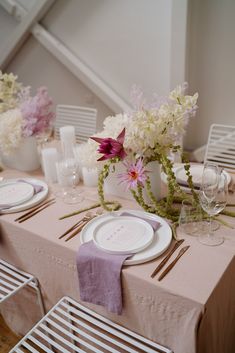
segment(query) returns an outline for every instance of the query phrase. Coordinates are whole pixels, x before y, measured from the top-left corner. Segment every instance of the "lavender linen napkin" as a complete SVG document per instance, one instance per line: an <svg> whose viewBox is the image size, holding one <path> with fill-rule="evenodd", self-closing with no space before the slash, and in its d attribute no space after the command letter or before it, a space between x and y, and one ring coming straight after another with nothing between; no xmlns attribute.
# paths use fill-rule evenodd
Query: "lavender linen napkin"
<svg viewBox="0 0 235 353"><path fill-rule="evenodd" d="M122 312L122 298L121 275L122 266L125 260L133 254L117 255L109 254L97 248L92 241L90 241L81 245L77 253L76 259L79 283L81 300L91 303L103 306L109 310L109 311L120 315ZM123 212L121 215L131 216L140 218L146 221L153 227L155 232L161 224L156 221L134 215L128 212Z"/></svg>
<svg viewBox="0 0 235 353"><path fill-rule="evenodd" d="M33 186L34 190L34 194L36 194L42 191L44 188L42 185L39 185L35 183L33 183L23 179L22 180L20 179L21 180L17 180L21 182L27 183Z"/></svg>
<svg viewBox="0 0 235 353"><path fill-rule="evenodd" d="M77 255L77 267L79 282L81 300L91 303L103 306L109 310L109 311L120 315L122 311L122 299L121 276L121 269L124 261L133 254L117 255L109 254L97 248L92 241L90 241L80 246Z"/></svg>
<svg viewBox="0 0 235 353"><path fill-rule="evenodd" d="M42 186L37 184L24 180L17 180L21 182L27 183L33 186L34 190L34 194L36 194L42 191L45 188ZM0 213L3 210L8 209L12 207L12 205L4 204L0 204Z"/></svg>

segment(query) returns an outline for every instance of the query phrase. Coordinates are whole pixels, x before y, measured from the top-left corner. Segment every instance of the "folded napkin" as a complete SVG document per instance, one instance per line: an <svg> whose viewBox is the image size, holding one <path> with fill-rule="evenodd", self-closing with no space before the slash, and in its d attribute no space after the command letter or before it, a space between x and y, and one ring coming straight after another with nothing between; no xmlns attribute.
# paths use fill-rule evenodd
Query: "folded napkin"
<svg viewBox="0 0 235 353"><path fill-rule="evenodd" d="M97 248L92 241L90 241L80 246L77 255L77 267L79 282L81 300L106 307L109 311L120 315L122 311L122 301L121 274L121 270L123 263L132 254L118 255L120 254L115 255L107 253Z"/></svg>
<svg viewBox="0 0 235 353"><path fill-rule="evenodd" d="M32 187L33 185L34 190L34 194L36 194L42 191L44 188L42 185L39 185L35 183L33 183L23 179L21 181L21 179L19 180L18 181L26 183L31 185Z"/></svg>
<svg viewBox="0 0 235 353"><path fill-rule="evenodd" d="M42 191L45 188L41 185L40 185L27 181L23 179L22 180L18 180L19 182L23 182L31 185L32 187L33 185L34 190L34 194L36 194ZM0 213L3 210L8 209L12 207L14 207L14 206L6 204L0 204Z"/></svg>
<svg viewBox="0 0 235 353"><path fill-rule="evenodd" d="M77 253L76 259L79 283L80 291L80 297L83 301L103 306L109 310L109 311L120 315L122 312L122 298L121 275L122 266L125 260L134 254L110 254L97 248L93 242L94 241L90 241L81 245ZM120 215L133 216L143 219L151 225L155 231L159 228L160 224L159 222L145 218L137 216L127 212L124 212Z"/></svg>

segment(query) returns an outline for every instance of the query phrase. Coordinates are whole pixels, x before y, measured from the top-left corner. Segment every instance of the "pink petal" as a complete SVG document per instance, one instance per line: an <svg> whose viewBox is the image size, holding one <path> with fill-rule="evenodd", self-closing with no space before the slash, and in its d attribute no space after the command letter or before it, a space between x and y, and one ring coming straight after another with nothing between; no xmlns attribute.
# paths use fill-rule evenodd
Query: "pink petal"
<svg viewBox="0 0 235 353"><path fill-rule="evenodd" d="M104 138L95 137L91 137L89 138L99 143L102 143L104 139L105 140Z"/></svg>
<svg viewBox="0 0 235 353"><path fill-rule="evenodd" d="M125 128L123 128L123 129L119 135L118 134L117 141L122 144L124 143L125 133Z"/></svg>

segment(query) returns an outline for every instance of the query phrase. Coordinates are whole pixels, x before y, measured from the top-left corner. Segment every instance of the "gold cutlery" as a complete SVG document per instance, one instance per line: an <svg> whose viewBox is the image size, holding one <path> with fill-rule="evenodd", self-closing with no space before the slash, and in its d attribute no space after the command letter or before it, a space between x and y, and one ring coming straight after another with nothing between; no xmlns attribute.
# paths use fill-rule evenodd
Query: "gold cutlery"
<svg viewBox="0 0 235 353"><path fill-rule="evenodd" d="M20 217L19 216L18 223L21 223L27 220L43 210L48 207L55 203L55 200L50 200L50 202L45 203L39 207L35 209L29 213L24 215Z"/></svg>
<svg viewBox="0 0 235 353"><path fill-rule="evenodd" d="M81 225L76 228L75 228L74 232L71 233L68 238L65 239L65 242L69 241L71 239L80 232L83 228L91 219L95 218L95 216L92 217L88 220L84 221Z"/></svg>
<svg viewBox="0 0 235 353"><path fill-rule="evenodd" d="M154 278L157 273L159 272L169 259L176 250L184 241L184 239L181 239L175 243L173 247L170 251L160 263L155 269L152 273L151 276L151 278Z"/></svg>
<svg viewBox="0 0 235 353"><path fill-rule="evenodd" d="M61 235L60 235L58 239L61 239L66 235L77 228L77 227L85 221L90 220L91 216L91 214L89 211L82 219L77 222L71 227Z"/></svg>
<svg viewBox="0 0 235 353"><path fill-rule="evenodd" d="M159 281L163 279L166 275L174 266L183 254L188 250L190 246L189 245L184 247L179 251L179 252L177 256L168 266L162 273L159 277L158 279Z"/></svg>
<svg viewBox="0 0 235 353"><path fill-rule="evenodd" d="M65 242L69 241L71 239L76 235L81 232L81 231L86 224L91 220L96 217L102 214L102 210L98 210L94 215L92 215L88 218L82 221L79 225L74 227L73 229L74 231L68 236L69 237L65 239Z"/></svg>
<svg viewBox="0 0 235 353"><path fill-rule="evenodd" d="M39 209L43 206L53 201L55 201L54 197L53 199L50 199L32 208L28 211L19 217L14 220L14 221L18 221L22 219L23 218L24 218L29 215L35 211Z"/></svg>

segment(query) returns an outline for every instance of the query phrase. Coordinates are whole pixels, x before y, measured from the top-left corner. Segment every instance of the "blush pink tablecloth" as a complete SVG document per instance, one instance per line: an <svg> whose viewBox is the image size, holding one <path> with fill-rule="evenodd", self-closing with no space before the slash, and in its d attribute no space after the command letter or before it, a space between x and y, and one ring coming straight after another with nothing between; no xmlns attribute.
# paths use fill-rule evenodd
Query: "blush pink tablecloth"
<svg viewBox="0 0 235 353"><path fill-rule="evenodd" d="M221 246L213 247L208 247L201 244L193 237L186 237L185 245L190 244L190 248L173 269L160 283L155 276L153 280L150 275L164 255L154 260L144 264L124 267L122 273L124 308L121 316L109 313L104 308L94 305L88 305L94 310L116 322L152 340L171 348L176 353L235 353L235 233L232 229L221 227L220 231L225 237L225 242ZM66 213L91 204L97 201L96 188L84 188L85 200L82 205L69 206L58 201L31 219L21 224L14 223L15 214L0 215L0 257L5 260L33 274L39 279L47 309L51 308L62 296L67 295L79 301L79 292L75 258L77 250L80 245L79 235L67 243L57 237L83 216L72 217L59 222L58 217ZM32 290L25 289L12 298L5 302L1 308L1 312L10 327L19 334L25 334L40 317L38 308L35 302L35 296ZM138 208L137 204L131 201L121 200L123 208ZM0 174L7 177L19 177L19 173L14 171L6 171ZM235 220L227 218L229 222L235 224Z"/></svg>

